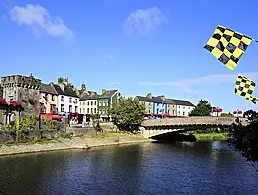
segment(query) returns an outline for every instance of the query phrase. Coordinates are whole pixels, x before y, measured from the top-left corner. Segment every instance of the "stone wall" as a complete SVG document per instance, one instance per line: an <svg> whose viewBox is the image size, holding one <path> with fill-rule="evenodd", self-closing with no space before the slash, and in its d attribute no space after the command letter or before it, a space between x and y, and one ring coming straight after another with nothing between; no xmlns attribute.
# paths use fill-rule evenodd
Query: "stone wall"
<svg viewBox="0 0 258 195"><path fill-rule="evenodd" d="M26 111L22 112L22 115L29 114L37 114L38 116L40 107L39 101L39 97L40 93L38 89L32 89L20 87L18 87L18 101L20 101L25 110Z"/></svg>
<svg viewBox="0 0 258 195"><path fill-rule="evenodd" d="M64 124L63 123L59 123L54 127L56 128L51 128L51 127L47 125L43 125L42 124L41 129L35 128L29 128L23 129L23 130L20 136L20 141L27 141L41 139L47 138L48 139L55 138L59 136L63 133L65 132ZM15 141L16 137L14 133L9 132L6 125L0 124L0 143L6 143Z"/></svg>

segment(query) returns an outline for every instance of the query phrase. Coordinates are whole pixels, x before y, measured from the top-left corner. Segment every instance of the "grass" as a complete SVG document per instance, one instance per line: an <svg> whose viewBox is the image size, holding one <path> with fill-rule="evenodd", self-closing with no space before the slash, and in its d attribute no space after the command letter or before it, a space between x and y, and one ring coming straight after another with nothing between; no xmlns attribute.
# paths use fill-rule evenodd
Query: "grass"
<svg viewBox="0 0 258 195"><path fill-rule="evenodd" d="M191 134L195 136L197 140L203 140L201 141L207 140L211 141L215 140L219 141L217 140L227 140L227 133L223 132L224 133L193 133Z"/></svg>

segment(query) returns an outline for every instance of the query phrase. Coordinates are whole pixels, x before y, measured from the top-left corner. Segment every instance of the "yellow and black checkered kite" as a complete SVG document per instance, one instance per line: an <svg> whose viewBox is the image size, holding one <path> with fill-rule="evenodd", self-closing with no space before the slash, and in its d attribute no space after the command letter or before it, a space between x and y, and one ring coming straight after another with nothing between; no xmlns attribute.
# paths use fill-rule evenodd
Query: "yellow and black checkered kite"
<svg viewBox="0 0 258 195"><path fill-rule="evenodd" d="M256 104L256 103L258 100L258 98L254 98L252 95L253 92L255 88L256 84L251 80L240 74L239 74L236 81L235 88L235 93L246 98L248 100Z"/></svg>
<svg viewBox="0 0 258 195"><path fill-rule="evenodd" d="M250 44L252 40L252 38L224 27L220 26L217 26L213 36L212 36L204 47L206 49L212 53L218 60L227 66L230 70L234 70L236 67L238 62Z"/></svg>

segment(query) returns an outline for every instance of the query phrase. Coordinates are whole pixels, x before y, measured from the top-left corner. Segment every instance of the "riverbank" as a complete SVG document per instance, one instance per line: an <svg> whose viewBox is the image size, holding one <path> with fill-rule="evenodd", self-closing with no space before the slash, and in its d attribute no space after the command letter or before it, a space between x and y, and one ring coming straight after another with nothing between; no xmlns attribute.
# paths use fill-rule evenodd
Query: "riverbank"
<svg viewBox="0 0 258 195"><path fill-rule="evenodd" d="M88 149L92 147L96 147L112 145L127 144L139 143L146 142L150 142L153 140L143 138L139 135L128 133L119 133L113 132L111 133L99 133L96 135L92 135L80 137L74 137L70 139L66 138L67 139L60 139L48 140L37 142L32 142L21 144L23 143L15 144L6 144L0 145L0 156L9 155L29 153L42 152L58 150L79 149Z"/></svg>
<svg viewBox="0 0 258 195"><path fill-rule="evenodd" d="M227 140L227 133L193 133L191 134L195 136L197 141L223 141ZM189 135L187 132L186 135Z"/></svg>

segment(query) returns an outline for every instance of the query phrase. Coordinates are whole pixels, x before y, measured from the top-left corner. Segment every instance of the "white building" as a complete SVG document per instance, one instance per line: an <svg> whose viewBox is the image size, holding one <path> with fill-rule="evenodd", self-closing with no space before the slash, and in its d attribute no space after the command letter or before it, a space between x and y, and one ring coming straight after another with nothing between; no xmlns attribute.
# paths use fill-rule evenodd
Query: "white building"
<svg viewBox="0 0 258 195"><path fill-rule="evenodd" d="M97 96L96 94L92 94L90 95L86 95L80 98L80 100L79 113L82 114L86 115L86 114L90 115L99 113L98 112L98 105Z"/></svg>
<svg viewBox="0 0 258 195"><path fill-rule="evenodd" d="M194 106L191 102L182 100L174 100L173 98L174 103L175 101L176 107L176 116L188 117L190 112L195 108L195 104Z"/></svg>
<svg viewBox="0 0 258 195"><path fill-rule="evenodd" d="M68 113L75 113L79 111L79 97L74 93L69 85L60 84L59 82L59 84L55 84L54 87L58 94L58 104L57 108L58 114L65 115L66 117Z"/></svg>

